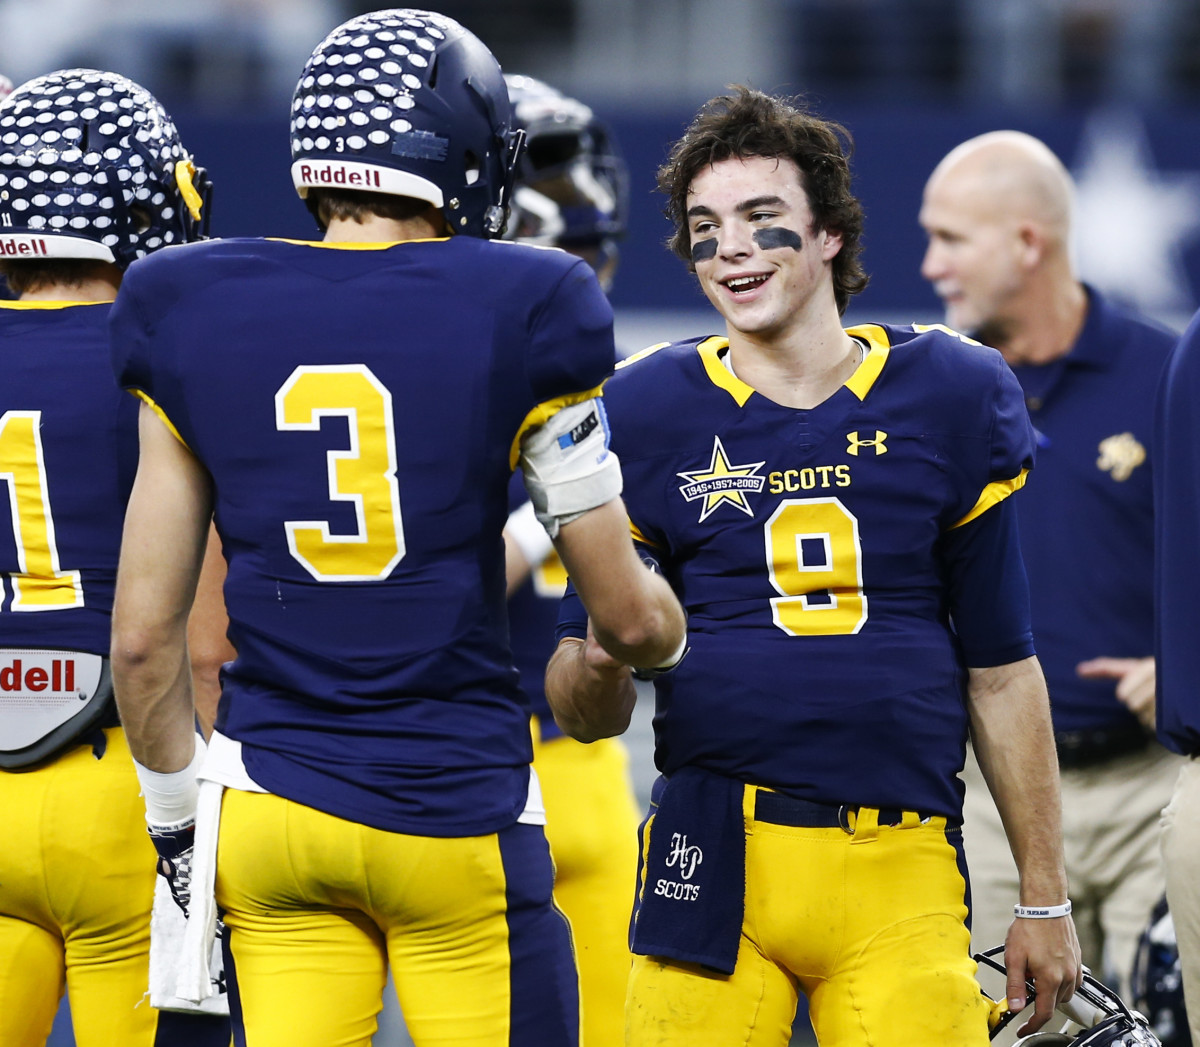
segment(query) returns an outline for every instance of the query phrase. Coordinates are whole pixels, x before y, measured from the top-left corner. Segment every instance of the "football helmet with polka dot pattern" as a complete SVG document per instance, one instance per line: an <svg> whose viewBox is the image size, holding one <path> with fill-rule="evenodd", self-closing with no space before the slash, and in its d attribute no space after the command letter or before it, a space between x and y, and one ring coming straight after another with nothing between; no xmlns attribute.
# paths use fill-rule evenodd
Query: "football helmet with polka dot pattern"
<svg viewBox="0 0 1200 1047"><path fill-rule="evenodd" d="M7 259L89 259L113 263L123 268L154 249L203 238L207 229L211 185L204 171L196 169L169 115L148 91L119 74L88 69L58 71L25 82L0 104L0 255Z"/></svg>
<svg viewBox="0 0 1200 1047"><path fill-rule="evenodd" d="M293 182L303 198L313 188L336 188L405 196L429 202L443 213L453 232L485 238L497 237L504 228L514 173L525 135L514 129L507 89L498 63L482 42L454 20L434 12L397 8L358 16L335 29L312 53L293 97L291 136Z"/></svg>

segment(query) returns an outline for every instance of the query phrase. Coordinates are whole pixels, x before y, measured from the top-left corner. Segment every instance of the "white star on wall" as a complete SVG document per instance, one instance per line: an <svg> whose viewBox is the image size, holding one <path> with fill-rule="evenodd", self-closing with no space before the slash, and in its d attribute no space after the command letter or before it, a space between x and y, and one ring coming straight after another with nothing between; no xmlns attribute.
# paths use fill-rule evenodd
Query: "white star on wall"
<svg viewBox="0 0 1200 1047"><path fill-rule="evenodd" d="M1074 234L1075 255L1081 277L1106 294L1160 317L1190 313L1195 304L1182 256L1183 248L1200 234L1200 173L1156 171L1143 123L1133 114L1101 112L1087 120L1073 171L1077 189Z"/></svg>

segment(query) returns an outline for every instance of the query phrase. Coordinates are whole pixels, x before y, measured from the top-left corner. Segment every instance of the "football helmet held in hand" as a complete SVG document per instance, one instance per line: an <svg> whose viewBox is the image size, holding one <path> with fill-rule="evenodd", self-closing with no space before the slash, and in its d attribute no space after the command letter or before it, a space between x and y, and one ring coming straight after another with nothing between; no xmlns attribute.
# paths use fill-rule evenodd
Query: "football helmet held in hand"
<svg viewBox="0 0 1200 1047"><path fill-rule="evenodd" d="M1057 1031L1051 1031L1046 1028L1016 1041L1017 1047L1162 1047L1143 1015L1125 1005L1115 992L1097 980L1085 968L1082 985L1072 998L1056 1009L1065 1020ZM1003 962L1004 945L974 956L976 962L995 971L1006 977L1007 972ZM991 1039L1023 1012L1010 1012L1004 1002L994 1004ZM1027 1008L1032 1007L1037 992L1032 982L1027 982Z"/></svg>

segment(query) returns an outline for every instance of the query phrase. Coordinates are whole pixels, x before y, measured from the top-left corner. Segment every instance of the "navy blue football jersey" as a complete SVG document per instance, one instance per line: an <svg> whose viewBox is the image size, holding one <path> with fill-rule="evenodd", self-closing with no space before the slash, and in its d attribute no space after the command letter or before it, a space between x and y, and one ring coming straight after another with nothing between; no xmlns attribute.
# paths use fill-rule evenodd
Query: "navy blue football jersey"
<svg viewBox="0 0 1200 1047"><path fill-rule="evenodd" d="M855 375L826 401L810 411L779 406L736 378L721 361L727 340L713 337L649 350L624 362L605 388L605 401L625 479L624 496L636 536L653 552L687 610L690 650L677 669L656 681L656 764L665 775L691 765L821 802L906 808L955 816L962 800L958 780L966 739L965 667L1003 664L1032 655L1027 590L1006 497L1021 485L1033 459L1033 435L1017 384L998 353L943 331L869 325L850 331L871 346ZM582 608L565 601L559 635L582 635Z"/></svg>
<svg viewBox="0 0 1200 1047"><path fill-rule="evenodd" d="M514 821L525 804L531 748L527 704L520 693L508 648L502 538L509 481L523 429L559 404L591 396L614 365L611 310L587 265L560 251L457 237L385 246L230 240L164 250L130 267L112 319L115 365L121 383L150 399L214 478L216 523L229 564L225 595L237 660L226 671L217 728L242 743L245 765L256 782L278 795L385 830L447 836L489 833Z"/></svg>
<svg viewBox="0 0 1200 1047"><path fill-rule="evenodd" d="M0 381L0 500L0 647L67 649L102 655L108 654L115 580L124 512L137 464L137 407L112 378L108 338L109 304L1 302L0 339L3 375Z"/></svg>

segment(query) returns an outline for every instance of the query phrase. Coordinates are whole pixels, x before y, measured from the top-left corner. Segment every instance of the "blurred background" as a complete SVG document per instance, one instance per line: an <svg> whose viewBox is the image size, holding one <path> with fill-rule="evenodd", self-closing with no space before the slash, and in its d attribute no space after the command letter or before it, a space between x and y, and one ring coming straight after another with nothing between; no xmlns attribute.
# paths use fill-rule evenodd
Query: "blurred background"
<svg viewBox="0 0 1200 1047"><path fill-rule="evenodd" d="M1078 181L1077 256L1085 279L1180 329L1195 309L1200 288L1200 0L502 0L441 0L437 8L467 25L490 46L507 72L534 75L590 104L612 128L632 172L631 222L612 296L622 350L720 330L693 281L662 245L668 231L654 187L654 171L699 104L733 82L806 97L818 111L845 124L855 137L854 178L867 215L864 258L872 283L852 306L848 321L930 322L941 319L938 301L918 273L925 242L916 220L923 183L937 161L958 142L989 129L1014 128L1039 136L1059 154ZM81 65L122 71L152 90L174 115L185 142L216 182L213 234L311 237L316 230L290 185L287 124L291 90L309 52L337 23L382 5L340 0L0 0L0 70L16 82L53 69ZM630 737L639 792L646 797L652 775L648 700L642 700ZM52 1042L58 1047L72 1043L65 1018ZM377 1043L402 1043L401 1034L384 1030Z"/></svg>
<svg viewBox="0 0 1200 1047"><path fill-rule="evenodd" d="M843 122L854 133L856 185L867 211L865 258L872 284L853 306L849 319L928 320L939 318L938 302L917 273L924 244L916 219L922 184L937 160L957 142L986 130L1011 127L1034 133L1056 150L1079 180L1079 257L1087 279L1176 326L1191 315L1200 279L1200 0L653 0L443 0L439 9L470 27L493 49L506 71L535 75L589 103L612 126L633 172L632 220L613 294L623 350L713 330L713 321L691 279L661 245L667 230L653 186L654 170L699 104L732 82L808 97L818 110ZM56 68L79 64L115 69L143 83L168 105L188 145L217 181L213 231L219 235L310 236L314 227L290 187L287 124L290 91L309 51L342 19L380 6L359 0L0 0L0 70L16 81Z"/></svg>

